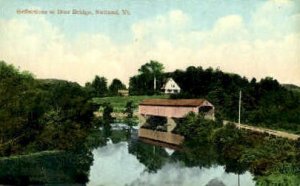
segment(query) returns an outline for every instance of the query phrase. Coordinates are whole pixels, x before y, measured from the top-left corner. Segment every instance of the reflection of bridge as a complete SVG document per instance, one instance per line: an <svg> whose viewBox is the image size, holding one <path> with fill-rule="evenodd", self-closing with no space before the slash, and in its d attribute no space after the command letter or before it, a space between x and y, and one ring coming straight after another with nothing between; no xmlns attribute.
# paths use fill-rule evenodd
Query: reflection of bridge
<svg viewBox="0 0 300 186"><path fill-rule="evenodd" d="M141 127L139 130L139 137L142 137L164 142L172 144L179 144L183 142L183 136L171 133L176 126L175 118L183 118L190 112L194 112L196 113L203 112L206 118L214 119L214 106L206 100L202 99L147 99L139 104L139 114ZM146 129L148 124L147 120L150 116L163 117L167 118L166 131L158 131L155 129ZM160 125L159 128L156 129L161 129Z"/></svg>

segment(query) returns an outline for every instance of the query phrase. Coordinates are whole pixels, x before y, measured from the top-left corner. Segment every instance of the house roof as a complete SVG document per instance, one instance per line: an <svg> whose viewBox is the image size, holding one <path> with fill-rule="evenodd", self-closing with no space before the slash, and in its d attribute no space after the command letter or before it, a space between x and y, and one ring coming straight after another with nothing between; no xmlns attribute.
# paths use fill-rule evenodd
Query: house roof
<svg viewBox="0 0 300 186"><path fill-rule="evenodd" d="M174 78L167 78L161 89L165 89L167 84L169 81L173 81L176 85L177 86L179 87L177 88L180 88L177 83L172 79Z"/></svg>
<svg viewBox="0 0 300 186"><path fill-rule="evenodd" d="M207 100L203 99L144 99L139 105L163 106L179 106L196 107L200 106Z"/></svg>

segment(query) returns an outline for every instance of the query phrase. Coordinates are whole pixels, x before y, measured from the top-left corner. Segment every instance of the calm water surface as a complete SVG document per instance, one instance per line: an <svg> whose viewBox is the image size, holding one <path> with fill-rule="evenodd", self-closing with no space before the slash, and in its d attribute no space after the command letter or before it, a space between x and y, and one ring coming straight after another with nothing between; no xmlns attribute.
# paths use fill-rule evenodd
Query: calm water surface
<svg viewBox="0 0 300 186"><path fill-rule="evenodd" d="M171 185L204 186L208 185L213 186L233 186L238 185L238 176L240 180L240 185L247 186L255 185L255 181L253 181L253 177L248 171L240 175L230 173L226 173L223 166L211 163L205 165L197 163L196 162L194 167L191 162L187 164L179 160L175 157L180 157L180 153L171 149L150 145L139 141L123 142L125 141L114 144L110 142L105 146L93 150L94 159L93 164L90 169L89 181L87 185L91 186L102 185L114 186L131 185L133 186L138 185Z"/></svg>
<svg viewBox="0 0 300 186"><path fill-rule="evenodd" d="M17 185L42 184L49 184L70 185L77 183L84 185L93 186L103 185L108 186L121 186L125 185L132 186L161 186L165 185L176 186L237 186L239 178L241 186L249 186L256 185L252 175L241 165L235 162L226 160L213 146L207 144L190 149L188 148L173 150L168 146L160 144L160 145L142 141L137 138L137 131L136 129L129 132L128 127L121 125L112 125L112 130L109 134L110 141L105 144L107 138L101 135L102 131L94 135L93 139L102 140L103 143L97 143L90 149L83 149L76 152L50 151L40 152L22 156L4 158L0 159L0 184Z"/></svg>

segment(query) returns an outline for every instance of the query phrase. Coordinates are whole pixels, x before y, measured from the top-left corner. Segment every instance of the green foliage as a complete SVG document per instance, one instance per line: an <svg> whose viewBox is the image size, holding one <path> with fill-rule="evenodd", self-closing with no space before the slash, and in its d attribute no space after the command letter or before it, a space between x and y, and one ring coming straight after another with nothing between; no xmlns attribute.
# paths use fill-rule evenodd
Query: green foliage
<svg viewBox="0 0 300 186"><path fill-rule="evenodd" d="M103 132L98 128L100 127L98 127L94 129L90 131L90 132L85 141L85 146L89 148L89 149L93 149L104 146L104 144L105 146L107 141L106 139L103 135Z"/></svg>
<svg viewBox="0 0 300 186"><path fill-rule="evenodd" d="M106 102L109 102L113 107L115 112L124 112L124 108L125 108L128 101L132 101L135 108L134 110L136 110L136 106L142 101L145 99L160 98L168 98L168 96L166 95L154 95L152 96L127 96L123 97L119 96L112 97L94 98L93 99L93 103L102 105L103 104ZM102 109L101 107L100 109Z"/></svg>
<svg viewBox="0 0 300 186"><path fill-rule="evenodd" d="M142 65L138 71L139 73L144 74L151 74L158 75L162 73L164 69L164 68L163 64L156 61L151 60L150 62L143 65Z"/></svg>
<svg viewBox="0 0 300 186"><path fill-rule="evenodd" d="M88 180L88 170L92 162L92 157L87 155L83 156L79 154L68 153L61 151L45 151L41 152L28 155L14 156L6 158L0 158L0 180L1 184L25 185L30 184L57 184L66 183L70 184L79 183L85 184Z"/></svg>
<svg viewBox="0 0 300 186"><path fill-rule="evenodd" d="M39 130L38 119L41 115L43 111L42 106L40 102L41 93L39 91L35 91L31 87L36 87L36 83L33 78L29 73L20 72L11 65L6 65L6 63L2 61L0 64L0 155L9 155L10 153L14 153L22 149L22 144L17 142L21 140L25 142L31 139L33 134L34 134Z"/></svg>
<svg viewBox="0 0 300 186"><path fill-rule="evenodd" d="M165 131L168 129L166 127L167 119L166 117L154 116L149 116L146 121L146 124L141 127L145 128L150 129L152 130Z"/></svg>
<svg viewBox="0 0 300 186"><path fill-rule="evenodd" d="M169 74L178 84L181 88L182 92L177 95L172 95L172 98L206 98L214 105L216 109L227 120L238 121L238 92L242 89L242 113L241 122L251 124L262 126L270 128L287 130L291 132L300 133L300 94L296 91L292 91L288 90L279 84L278 81L270 77L266 77L258 82L253 78L250 82L244 77L234 74L225 73L217 69L215 70L211 68L205 69L198 67L190 66L185 71L177 70Z"/></svg>
<svg viewBox="0 0 300 186"><path fill-rule="evenodd" d="M105 139L106 137L106 139L111 136L112 133L111 128L111 124L113 121L113 117L111 115L113 111L113 108L110 103L104 103L103 106L104 108L102 120L103 120L103 135Z"/></svg>
<svg viewBox="0 0 300 186"><path fill-rule="evenodd" d="M204 167L206 168L210 168L210 167L218 164L218 161L219 155L216 151L213 144L209 144L205 143L207 144L198 144L198 145L191 148L186 148L182 151L175 151L172 155L172 159L177 160L175 161L180 161L184 162L185 166L192 167L198 166L200 168Z"/></svg>
<svg viewBox="0 0 300 186"><path fill-rule="evenodd" d="M39 80L34 79L30 73L26 72L20 72L12 66L0 61L0 122L0 156L8 156L14 154L18 154L26 152L33 152L52 149L73 150L78 149L84 142L89 130L92 128L93 113L96 107L93 103L88 101L89 97L86 90L76 83L53 79Z"/></svg>
<svg viewBox="0 0 300 186"><path fill-rule="evenodd" d="M168 155L166 151L158 146L151 145L146 143L143 143L137 140L133 140L129 143L128 152L135 155L139 161L140 162L146 166L148 172L157 172L157 170L161 169L163 165L167 162L168 158Z"/></svg>
<svg viewBox="0 0 300 186"><path fill-rule="evenodd" d="M266 176L258 177L256 181L256 185L258 186L273 185L281 185L294 186L299 185L300 181L300 175L296 175L282 174L272 174L268 176Z"/></svg>
<svg viewBox="0 0 300 186"><path fill-rule="evenodd" d="M204 119L204 115L200 114L196 115L194 112L190 112L186 117L177 123L177 127L174 129L174 133L182 134L185 138L186 143L189 143L189 147L194 145L207 143L212 141L212 137L213 131L216 128L220 127L219 124L212 120L208 120Z"/></svg>
<svg viewBox="0 0 300 186"><path fill-rule="evenodd" d="M126 86L118 79L113 79L113 80L109 87L109 91L110 95L114 96L118 95L118 90L126 89Z"/></svg>
<svg viewBox="0 0 300 186"><path fill-rule="evenodd" d="M271 174L288 174L295 175L299 174L299 169L297 168L299 164L299 160L297 157L297 146L295 142L280 138L275 138L259 133L250 132L239 130L233 125L227 124L226 126L216 131L213 136L214 142L219 153L222 154L223 163L226 165L226 171L229 167L237 170L232 172L239 172L245 170L250 170L254 175L259 176L267 176Z"/></svg>
<svg viewBox="0 0 300 186"><path fill-rule="evenodd" d="M156 61L149 61L151 62L145 64L141 66L139 70L138 69L139 74L130 78L129 87L130 96L131 95L152 95L156 93L154 89L154 79L156 79L157 87L157 91L159 92L163 82L163 72L164 68L163 64L160 63Z"/></svg>
<svg viewBox="0 0 300 186"><path fill-rule="evenodd" d="M133 101L129 100L131 101L129 101L126 103L124 112L127 116L127 118L132 118L133 116L134 109L137 107L133 104Z"/></svg>
<svg viewBox="0 0 300 186"><path fill-rule="evenodd" d="M118 143L122 141L127 141L128 139L129 136L130 138L130 132L126 130L122 129L124 130L116 130L112 131L110 138L114 144Z"/></svg>
<svg viewBox="0 0 300 186"><path fill-rule="evenodd" d="M104 103L103 105L104 109L103 114L103 119L104 123L109 123L113 122L113 117L111 115L113 111L113 108L111 104L109 103Z"/></svg>
<svg viewBox="0 0 300 186"><path fill-rule="evenodd" d="M125 122L127 125L131 127L135 125L136 124L134 120L133 114L135 109L136 109L136 104L135 106L132 100L131 100L127 102L125 106L125 108L123 112L124 114L125 112L126 116Z"/></svg>
<svg viewBox="0 0 300 186"><path fill-rule="evenodd" d="M242 144L242 141L240 141L242 138L242 133L241 131L237 129L235 125L231 123L228 123L225 127L220 129L216 131L213 138L214 138L214 143L216 143L217 144L219 149L221 150L229 148L236 144Z"/></svg>
<svg viewBox="0 0 300 186"><path fill-rule="evenodd" d="M91 95L91 96L96 97L94 96L98 97L102 97L106 95L107 95L108 91L107 84L107 79L104 77L100 77L97 75L96 74L94 81L93 79L92 83L86 83L86 87L89 91Z"/></svg>

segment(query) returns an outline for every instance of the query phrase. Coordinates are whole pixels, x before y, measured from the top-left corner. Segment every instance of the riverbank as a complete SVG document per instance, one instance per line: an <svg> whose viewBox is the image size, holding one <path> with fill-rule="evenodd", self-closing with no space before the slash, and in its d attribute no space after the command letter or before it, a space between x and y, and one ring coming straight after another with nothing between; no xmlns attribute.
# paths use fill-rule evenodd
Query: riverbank
<svg viewBox="0 0 300 186"><path fill-rule="evenodd" d="M110 97L94 98L93 97L92 102L98 105L102 105L106 103L108 103L113 107L113 111L110 115L114 118L115 122L126 122L126 118L127 116L125 112L124 114L125 107L128 102L131 101L133 106L133 118L132 118L135 123L138 123L138 107L139 103L146 99L165 98L169 98L169 95L155 95L151 96L144 95L140 96L118 96ZM100 108L95 113L96 116L101 117L103 114L103 110L104 108L100 106Z"/></svg>
<svg viewBox="0 0 300 186"><path fill-rule="evenodd" d="M85 183L87 180L88 170L84 168L89 161L91 162L90 157L63 151L53 150L49 151L43 151L24 155L20 155L5 157L0 158L0 184L18 185L41 184L66 184ZM87 163L80 163L85 162Z"/></svg>
<svg viewBox="0 0 300 186"><path fill-rule="evenodd" d="M116 113L121 113L123 112L127 102L132 101L135 108L137 108L140 102L144 100L145 99L165 98L169 98L169 95L155 95L151 96L144 95L140 96L123 96L105 97L99 98L97 97L93 98L92 101L97 104L102 105L105 103L110 103ZM100 108L99 112L103 111L103 108Z"/></svg>
<svg viewBox="0 0 300 186"><path fill-rule="evenodd" d="M5 158L0 158L0 179L1 183L6 183L15 184L28 182L37 184L48 183L52 184L89 183L100 183L97 175L104 176L106 172L118 170L120 174L124 174L123 169L128 169L131 165L124 162L124 155L120 161L120 153L126 153L127 157L141 167L141 172L145 172L144 179L150 179L154 174L161 177L168 167L173 166L172 172L177 174L176 170L187 171L193 175L198 175L199 171L206 169L212 171L214 167L219 167L222 174L246 175L250 176L249 181L253 179L252 185L265 185L269 184L296 185L299 183L299 162L296 157L300 155L296 142L281 138L276 138L260 133L255 133L243 130L239 130L232 125L225 126L216 126L208 130L202 130L202 128L194 128L192 132L187 130L187 133L193 135L194 139L188 139L187 143L183 143L182 150L172 150L160 145L137 139L136 132L129 130L124 130L117 127L112 127L109 136L103 136L103 130L92 130L86 140L86 144L93 149L92 153L67 153L59 151L46 151L27 155L13 156ZM106 183L115 181L114 176L105 177ZM213 170L211 179L219 176ZM199 182L199 176L193 177L195 183ZM199 126L199 123L194 123L194 125L188 127ZM200 127L205 127L206 125L200 123ZM14 181L6 182L8 179L14 179ZM123 144L124 148L117 148ZM245 179L243 179L241 183L245 183ZM104 156L99 157L100 153ZM137 176L132 174L134 178Z"/></svg>
<svg viewBox="0 0 300 186"><path fill-rule="evenodd" d="M290 133L282 131L269 129L268 128L258 127L250 126L250 125L234 123L235 124L237 128L239 128L256 132L269 134L270 135L277 137L285 138L291 140L296 140L300 139L300 135ZM229 121L223 121L223 124L226 125L229 123L233 123Z"/></svg>

